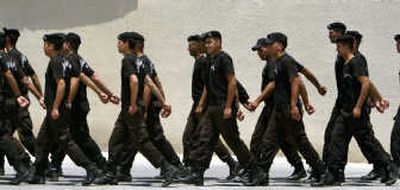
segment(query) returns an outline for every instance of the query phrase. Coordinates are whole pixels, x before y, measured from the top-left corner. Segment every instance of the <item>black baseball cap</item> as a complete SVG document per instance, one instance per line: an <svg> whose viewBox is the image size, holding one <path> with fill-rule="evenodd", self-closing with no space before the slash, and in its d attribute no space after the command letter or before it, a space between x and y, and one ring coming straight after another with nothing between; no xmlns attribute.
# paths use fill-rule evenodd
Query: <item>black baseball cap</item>
<svg viewBox="0 0 400 190"><path fill-rule="evenodd" d="M255 51L262 47L272 44L272 43L269 42L267 38L262 38L258 39L255 45L251 48L253 50L251 51Z"/></svg>
<svg viewBox="0 0 400 190"><path fill-rule="evenodd" d="M6 36L13 37L13 38L17 38L21 35L20 34L19 30L15 29L9 29L4 27L3 29L5 37Z"/></svg>
<svg viewBox="0 0 400 190"><path fill-rule="evenodd" d="M143 42L145 40L143 36L140 34L136 32L126 32L119 34L117 38L120 40L124 41L127 40L139 41Z"/></svg>
<svg viewBox="0 0 400 190"><path fill-rule="evenodd" d="M44 40L42 41L48 42L54 44L58 47L62 46L63 43L65 39L65 34L61 33L53 33L51 34L45 34L42 39Z"/></svg>
<svg viewBox="0 0 400 190"><path fill-rule="evenodd" d="M208 32L207 32L203 34L202 33L202 37L204 41L208 38L213 38L222 39L221 33L219 31L213 30Z"/></svg>
<svg viewBox="0 0 400 190"><path fill-rule="evenodd" d="M344 23L340 22L334 22L327 25L327 27L328 30L333 30L335 31L344 33L346 30L347 29Z"/></svg>
<svg viewBox="0 0 400 190"><path fill-rule="evenodd" d="M199 35L192 35L188 37L187 40L188 42L192 41L201 42L203 40L201 36Z"/></svg>
<svg viewBox="0 0 400 190"><path fill-rule="evenodd" d="M399 41L400 39L400 34L396 34L394 37L394 40Z"/></svg>
<svg viewBox="0 0 400 190"><path fill-rule="evenodd" d="M268 34L266 40L267 38L267 43L271 43L270 44L277 42L281 43L286 49L287 45L287 36L284 34L280 32L275 32Z"/></svg>

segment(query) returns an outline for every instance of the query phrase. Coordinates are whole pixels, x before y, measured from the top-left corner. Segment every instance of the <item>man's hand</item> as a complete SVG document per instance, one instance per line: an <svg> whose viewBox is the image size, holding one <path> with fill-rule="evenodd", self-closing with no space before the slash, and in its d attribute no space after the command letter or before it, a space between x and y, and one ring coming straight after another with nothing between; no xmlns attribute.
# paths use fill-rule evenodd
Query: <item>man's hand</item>
<svg viewBox="0 0 400 190"><path fill-rule="evenodd" d="M242 104L244 108L248 110L249 111L254 111L253 107L250 102L245 102L247 103Z"/></svg>
<svg viewBox="0 0 400 190"><path fill-rule="evenodd" d="M170 105L166 104L165 103L162 107L161 116L162 118L166 118L169 117L172 112L172 107Z"/></svg>
<svg viewBox="0 0 400 190"><path fill-rule="evenodd" d="M243 121L245 117L245 114L239 109L237 113L237 118L239 121Z"/></svg>
<svg viewBox="0 0 400 190"><path fill-rule="evenodd" d="M232 116L232 109L228 107L226 107L224 108L223 119L230 119Z"/></svg>
<svg viewBox="0 0 400 190"><path fill-rule="evenodd" d="M39 100L39 105L44 109L46 109L46 105L45 102L44 97L41 97Z"/></svg>
<svg viewBox="0 0 400 190"><path fill-rule="evenodd" d="M51 112L51 118L54 120L60 119L58 118L60 117L59 110L55 108L53 108Z"/></svg>
<svg viewBox="0 0 400 190"><path fill-rule="evenodd" d="M100 93L99 96L100 101L104 104L107 104L109 100L109 99L108 95L104 93Z"/></svg>
<svg viewBox="0 0 400 190"><path fill-rule="evenodd" d="M120 99L117 95L113 94L109 97L110 102L114 104L118 105L120 101Z"/></svg>
<svg viewBox="0 0 400 190"><path fill-rule="evenodd" d="M356 118L356 119L361 117L361 108L357 107L356 106L353 110L353 117Z"/></svg>
<svg viewBox="0 0 400 190"><path fill-rule="evenodd" d="M257 101L253 101L249 104L251 105L251 110L249 111L254 111L258 108L259 104L259 102Z"/></svg>
<svg viewBox="0 0 400 190"><path fill-rule="evenodd" d="M324 86L320 86L318 89L319 94L323 96L327 93L327 88Z"/></svg>
<svg viewBox="0 0 400 190"><path fill-rule="evenodd" d="M195 110L195 114L198 115L202 114L204 109L204 107L200 105L198 105Z"/></svg>
<svg viewBox="0 0 400 190"><path fill-rule="evenodd" d="M305 104L305 109L308 114L311 115L315 112L315 108L310 104L306 105Z"/></svg>
<svg viewBox="0 0 400 190"><path fill-rule="evenodd" d="M28 100L23 96L18 96L16 99L17 102L19 106L23 108L27 107L30 103L29 100Z"/></svg>
<svg viewBox="0 0 400 190"><path fill-rule="evenodd" d="M376 101L374 105L376 108L380 113L384 113L384 112L387 108L388 110L389 104L388 100L382 99L384 100L378 101Z"/></svg>
<svg viewBox="0 0 400 190"><path fill-rule="evenodd" d="M136 104L132 105L131 105L128 110L128 113L133 116L133 115L137 113L138 109Z"/></svg>
<svg viewBox="0 0 400 190"><path fill-rule="evenodd" d="M291 115L292 119L296 121L300 121L301 119L300 111L299 110L297 106L292 106L291 109Z"/></svg>

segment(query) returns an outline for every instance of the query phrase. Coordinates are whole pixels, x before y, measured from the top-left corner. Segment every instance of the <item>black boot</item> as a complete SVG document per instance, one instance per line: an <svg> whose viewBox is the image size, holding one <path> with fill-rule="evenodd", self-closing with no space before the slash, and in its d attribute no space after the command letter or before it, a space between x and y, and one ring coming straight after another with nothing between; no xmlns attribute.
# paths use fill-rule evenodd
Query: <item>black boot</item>
<svg viewBox="0 0 400 190"><path fill-rule="evenodd" d="M102 184L106 184L107 180L106 176L105 175L102 170L98 169L94 164L89 165L91 166L86 167L87 176L85 181L83 182L82 183L83 186L87 186L92 184L96 184L100 185Z"/></svg>
<svg viewBox="0 0 400 190"><path fill-rule="evenodd" d="M225 179L229 181L235 178L237 176L238 176L239 171L240 167L240 164L232 158L227 162L227 163L229 167L229 176L225 177L227 178Z"/></svg>
<svg viewBox="0 0 400 190"><path fill-rule="evenodd" d="M337 177L337 171L336 174L331 173L333 172L328 171L327 170L320 178L320 179L315 182L311 183L311 186L315 187L326 186L340 186L341 184Z"/></svg>
<svg viewBox="0 0 400 190"><path fill-rule="evenodd" d="M4 155L0 155L0 174L1 176L5 175L4 165L5 163L5 156Z"/></svg>
<svg viewBox="0 0 400 190"><path fill-rule="evenodd" d="M129 170L126 170L119 168L118 167L116 177L119 182L131 182L132 180L132 175L131 175Z"/></svg>
<svg viewBox="0 0 400 190"><path fill-rule="evenodd" d="M204 184L204 174L205 170L199 167L192 166L190 170L188 175L179 177L179 181L186 184L192 184L198 186L203 186Z"/></svg>
<svg viewBox="0 0 400 190"><path fill-rule="evenodd" d="M17 185L19 184L23 181L26 181L29 175L30 170L29 166L25 166L25 164L23 163L19 163L17 167L16 168L17 172L16 177L9 183L13 185Z"/></svg>
<svg viewBox="0 0 400 190"><path fill-rule="evenodd" d="M162 185L162 187L166 187L170 185L173 181L179 177L180 171L177 167L171 164L166 161L163 161L163 162L160 169L163 170L164 170L164 177L165 179Z"/></svg>
<svg viewBox="0 0 400 190"><path fill-rule="evenodd" d="M372 180L376 180L381 177L379 176L378 172L374 169L372 169L369 173L361 177L361 180L365 180L368 181Z"/></svg>
<svg viewBox="0 0 400 190"><path fill-rule="evenodd" d="M36 167L34 167L31 171L31 172L28 177L27 179L27 183L32 184L45 184L45 172L43 171L38 171L40 170Z"/></svg>
<svg viewBox="0 0 400 190"><path fill-rule="evenodd" d="M248 186L268 186L269 184L269 176L267 172L265 172L265 170L261 168L256 165L251 165L249 170L248 177L243 179L243 185Z"/></svg>
<svg viewBox="0 0 400 190"><path fill-rule="evenodd" d="M60 176L59 173L59 171L55 168L51 168L47 171L46 176L47 177L49 181L58 181Z"/></svg>
<svg viewBox="0 0 400 190"><path fill-rule="evenodd" d="M384 183L389 186L394 184L395 183L396 183L398 176L398 169L395 164L392 163L383 168L383 175L381 179L381 183Z"/></svg>
<svg viewBox="0 0 400 190"><path fill-rule="evenodd" d="M288 180L299 180L303 178L307 177L307 174L302 163L300 164L296 164L295 168L293 172L290 176L287 177Z"/></svg>

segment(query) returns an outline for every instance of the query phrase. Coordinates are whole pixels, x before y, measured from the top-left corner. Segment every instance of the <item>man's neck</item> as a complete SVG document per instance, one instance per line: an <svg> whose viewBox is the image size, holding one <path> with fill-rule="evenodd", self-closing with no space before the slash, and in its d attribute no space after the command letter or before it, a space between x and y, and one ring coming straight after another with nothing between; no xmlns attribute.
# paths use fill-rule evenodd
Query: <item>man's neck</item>
<svg viewBox="0 0 400 190"><path fill-rule="evenodd" d="M11 45L6 45L6 47L5 47L7 51L8 52L9 52L14 49L15 49L15 46Z"/></svg>
<svg viewBox="0 0 400 190"><path fill-rule="evenodd" d="M197 54L193 56L195 60L196 60L200 59L201 55L200 53L198 54Z"/></svg>
<svg viewBox="0 0 400 190"><path fill-rule="evenodd" d="M211 57L213 57L221 53L222 51L222 49L220 49L210 54Z"/></svg>
<svg viewBox="0 0 400 190"><path fill-rule="evenodd" d="M343 60L344 58L345 63L348 63L354 56L354 54L352 53L348 53L342 56Z"/></svg>

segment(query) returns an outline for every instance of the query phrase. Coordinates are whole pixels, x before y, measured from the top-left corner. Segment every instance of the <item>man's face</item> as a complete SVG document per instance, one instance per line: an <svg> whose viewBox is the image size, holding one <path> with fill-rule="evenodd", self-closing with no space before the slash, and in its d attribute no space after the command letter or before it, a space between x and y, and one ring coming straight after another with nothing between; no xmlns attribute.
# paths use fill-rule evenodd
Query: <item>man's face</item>
<svg viewBox="0 0 400 190"><path fill-rule="evenodd" d="M210 55L211 54L213 54L219 51L221 46L221 42L220 40L215 38L210 38L210 37L206 39L205 44L206 53Z"/></svg>
<svg viewBox="0 0 400 190"><path fill-rule="evenodd" d="M201 43L199 42L194 41L190 41L188 45L188 49L189 53L191 56L195 56L199 54L200 52L201 54Z"/></svg>
<svg viewBox="0 0 400 190"><path fill-rule="evenodd" d="M129 48L129 44L128 41L124 41L126 42L119 40L117 42L117 48L119 52L119 53L123 53L127 52Z"/></svg>
<svg viewBox="0 0 400 190"><path fill-rule="evenodd" d="M54 51L54 44L52 44L48 42L45 41L43 44L43 50L45 54L45 55L49 57L51 52Z"/></svg>
<svg viewBox="0 0 400 190"><path fill-rule="evenodd" d="M336 43L337 51L339 55L343 57L344 55L348 55L347 54L352 52L353 51L348 45L341 43Z"/></svg>
<svg viewBox="0 0 400 190"><path fill-rule="evenodd" d="M267 60L269 56L270 58L271 54L271 46L269 45L265 46L260 47L257 51L258 55L259 56L261 60Z"/></svg>
<svg viewBox="0 0 400 190"><path fill-rule="evenodd" d="M279 52L283 51L283 46L282 44L278 42L275 42L271 45L270 45L268 49L269 55L273 56L277 56Z"/></svg>
<svg viewBox="0 0 400 190"><path fill-rule="evenodd" d="M331 31L330 29L328 35L331 43L335 43L337 38L342 35L341 34L341 33L331 29Z"/></svg>
<svg viewBox="0 0 400 190"><path fill-rule="evenodd" d="M397 40L396 43L396 48L398 53L400 53L400 40Z"/></svg>

